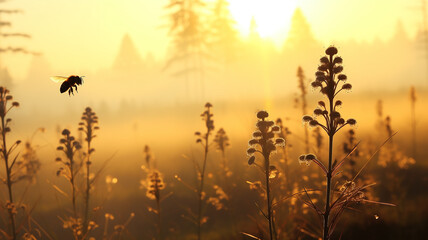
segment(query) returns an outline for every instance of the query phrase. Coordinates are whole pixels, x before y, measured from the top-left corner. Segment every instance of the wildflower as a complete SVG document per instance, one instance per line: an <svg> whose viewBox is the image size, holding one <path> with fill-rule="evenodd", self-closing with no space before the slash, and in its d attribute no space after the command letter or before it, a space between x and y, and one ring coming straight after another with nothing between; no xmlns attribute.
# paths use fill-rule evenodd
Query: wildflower
<svg viewBox="0 0 428 240"><path fill-rule="evenodd" d="M148 175L147 180L147 189L146 196L150 199L157 200L155 201L160 201L160 190L164 189L165 187L165 185L163 181L163 178L159 171L155 170L154 170Z"/></svg>

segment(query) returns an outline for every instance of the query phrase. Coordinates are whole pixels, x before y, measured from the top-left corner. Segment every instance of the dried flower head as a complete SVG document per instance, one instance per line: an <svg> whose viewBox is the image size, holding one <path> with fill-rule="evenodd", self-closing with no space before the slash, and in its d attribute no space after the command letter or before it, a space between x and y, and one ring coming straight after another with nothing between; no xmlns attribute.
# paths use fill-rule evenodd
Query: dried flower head
<svg viewBox="0 0 428 240"><path fill-rule="evenodd" d="M98 118L95 113L90 107L87 107L83 113L81 118L82 122L79 122L79 126L80 126L78 130L83 132L85 134L85 138L84 140L89 143L96 137L95 133L96 132L94 131L99 129L98 122ZM95 151L92 147L91 149L87 149L89 154Z"/></svg>
<svg viewBox="0 0 428 240"><path fill-rule="evenodd" d="M356 119L350 119L346 120L342 118L338 110L339 107L342 106L342 101L339 100L335 101L334 98L343 90L351 90L353 86L349 83L345 83L347 76L341 73L344 70L342 65L343 61L342 57L335 56L338 52L337 48L331 46L326 51L327 56L322 57L320 60L320 65L316 74L316 79L311 85L315 88L319 88L321 93L326 96L330 104L329 109L323 100L318 103L319 107L313 111L316 117L321 117L325 120L325 124L321 123L310 116L304 116L303 121L308 123L312 127L318 126L325 130L328 135L332 136L345 125L356 125Z"/></svg>
<svg viewBox="0 0 428 240"><path fill-rule="evenodd" d="M196 141L197 143L207 144L206 142L204 143L203 139L205 141L214 129L214 124L213 115L211 112L212 105L210 103L206 103L205 106L205 110L201 115L202 119L205 123L207 129L207 133L206 134L202 134L199 131L195 132L195 136L197 137Z"/></svg>
<svg viewBox="0 0 428 240"><path fill-rule="evenodd" d="M250 148L247 149L247 154L251 157L257 152L261 153L264 157L266 162L268 157L269 159L270 154L275 151L277 146L282 146L285 144L285 140L282 138L275 138L275 133L278 133L280 131L280 127L275 125L273 121L266 120L269 114L265 111L259 111L257 114L258 121L256 125L257 129L253 134L253 138L249 142ZM255 159L250 158L249 164L251 165Z"/></svg>
<svg viewBox="0 0 428 240"><path fill-rule="evenodd" d="M163 181L163 177L161 173L159 171L155 170L153 170L148 176L146 182L147 180L147 189L146 196L150 199L157 200L155 201L160 201L160 190L164 189L165 187L165 185Z"/></svg>
<svg viewBox="0 0 428 240"><path fill-rule="evenodd" d="M222 128L220 128L217 132L214 139L214 142L218 151L224 152L226 148L230 146L230 142L228 137L224 129Z"/></svg>

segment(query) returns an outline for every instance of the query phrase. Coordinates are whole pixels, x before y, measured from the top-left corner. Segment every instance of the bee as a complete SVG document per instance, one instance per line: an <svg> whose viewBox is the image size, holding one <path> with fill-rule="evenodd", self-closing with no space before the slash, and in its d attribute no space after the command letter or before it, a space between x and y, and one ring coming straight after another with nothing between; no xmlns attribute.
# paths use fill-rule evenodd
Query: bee
<svg viewBox="0 0 428 240"><path fill-rule="evenodd" d="M74 95L73 88L78 92L77 89L77 85L82 85L84 76L78 77L80 76L74 75L72 75L68 77L56 76L50 77L51 80L55 82L62 82L61 86L60 87L60 92L63 93L67 91L68 90L69 95L72 94Z"/></svg>

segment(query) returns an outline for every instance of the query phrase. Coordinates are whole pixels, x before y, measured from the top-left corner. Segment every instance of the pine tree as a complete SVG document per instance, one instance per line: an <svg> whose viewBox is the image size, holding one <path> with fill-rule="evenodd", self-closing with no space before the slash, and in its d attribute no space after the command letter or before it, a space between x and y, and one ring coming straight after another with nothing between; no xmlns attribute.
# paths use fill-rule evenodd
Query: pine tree
<svg viewBox="0 0 428 240"><path fill-rule="evenodd" d="M174 73L175 76L180 77L184 77L186 81L186 88L187 96L189 96L189 84L194 78L198 78L201 82L201 87L203 90L204 61L207 55L207 47L206 32L203 19L205 12L206 4L201 0L170 0L168 5L164 6L169 13L169 31L168 33L171 38L172 52L171 56L164 69L168 69L174 66L177 67Z"/></svg>
<svg viewBox="0 0 428 240"><path fill-rule="evenodd" d="M13 32L9 32L3 33L2 29L6 27L11 27L12 25L11 21L6 21L2 20L2 16L8 14L15 14L23 12L21 10L13 9L1 9L0 7L0 37L2 38L17 37L26 38L30 38L31 36L27 34L23 33ZM22 47L10 46L0 46L0 53L9 52L32 53ZM5 1L0 1L0 3L4 2Z"/></svg>
<svg viewBox="0 0 428 240"><path fill-rule="evenodd" d="M3 15L7 15L20 13L23 11L16 9L4 9L0 8L0 39L17 37L20 38L28 38L32 37L29 34L17 32L2 32L3 28L12 27L11 21L3 20ZM14 53L20 53L37 55L37 53L32 52L23 47L17 46L0 46L0 54L9 52ZM12 83L12 79L9 73L8 69L1 66L1 58L0 60L0 81L1 85L11 87ZM0 4L5 2L0 0Z"/></svg>
<svg viewBox="0 0 428 240"><path fill-rule="evenodd" d="M237 22L233 19L229 9L229 4L227 0L215 0L212 15L212 21L210 29L211 42L211 49L214 54L213 55L218 58L219 61L225 64L227 64L234 60L237 56L236 48L238 44L238 33L235 26Z"/></svg>

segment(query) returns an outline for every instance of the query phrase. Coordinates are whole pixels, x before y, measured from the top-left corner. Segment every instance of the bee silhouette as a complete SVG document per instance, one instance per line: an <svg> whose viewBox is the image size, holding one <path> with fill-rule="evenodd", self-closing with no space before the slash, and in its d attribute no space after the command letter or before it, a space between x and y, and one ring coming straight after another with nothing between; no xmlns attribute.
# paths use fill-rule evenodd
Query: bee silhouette
<svg viewBox="0 0 428 240"><path fill-rule="evenodd" d="M82 85L84 76L78 77L80 76L74 75L72 75L68 77L56 76L50 77L51 80L55 82L62 82L61 86L60 87L60 92L63 93L67 91L68 90L69 95L72 94L74 95L73 88L78 92L77 89L77 85Z"/></svg>

